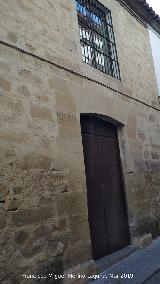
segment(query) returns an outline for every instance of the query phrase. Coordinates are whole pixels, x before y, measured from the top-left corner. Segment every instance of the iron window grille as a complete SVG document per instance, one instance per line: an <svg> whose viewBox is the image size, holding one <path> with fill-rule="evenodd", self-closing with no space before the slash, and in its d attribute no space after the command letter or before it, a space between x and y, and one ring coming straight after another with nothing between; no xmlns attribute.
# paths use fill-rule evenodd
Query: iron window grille
<svg viewBox="0 0 160 284"><path fill-rule="evenodd" d="M96 0L76 0L76 8L78 17L78 21L80 34L80 41L82 53L82 58L84 62L103 72L120 80L120 73L117 54L114 34L112 22L111 12L106 7Z"/></svg>

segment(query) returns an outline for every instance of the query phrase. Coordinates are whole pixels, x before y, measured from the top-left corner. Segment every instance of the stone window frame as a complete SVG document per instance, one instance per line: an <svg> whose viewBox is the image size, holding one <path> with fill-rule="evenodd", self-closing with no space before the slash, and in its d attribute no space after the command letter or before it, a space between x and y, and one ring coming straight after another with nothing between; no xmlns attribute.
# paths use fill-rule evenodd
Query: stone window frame
<svg viewBox="0 0 160 284"><path fill-rule="evenodd" d="M112 20L111 11L97 0L75 0L76 4L76 8L78 20L79 29L80 37L80 42L82 54L82 58L83 62L84 62L106 74L107 74L117 79L121 80L117 52L114 33L113 28Z"/></svg>

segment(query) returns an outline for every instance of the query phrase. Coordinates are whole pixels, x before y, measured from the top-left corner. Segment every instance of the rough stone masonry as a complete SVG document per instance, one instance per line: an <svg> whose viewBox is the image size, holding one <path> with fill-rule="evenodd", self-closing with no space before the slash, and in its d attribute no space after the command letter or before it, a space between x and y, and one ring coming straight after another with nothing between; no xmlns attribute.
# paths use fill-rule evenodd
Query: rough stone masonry
<svg viewBox="0 0 160 284"><path fill-rule="evenodd" d="M1 1L0 14L0 40L10 45L0 44L0 212L0 284L50 283L75 282L71 279L66 280L50 278L49 274L62 274L73 271L88 275L96 273L95 263L92 257L91 243L88 220L87 193L80 123L80 113L87 113L101 114L119 121L124 126L118 129L121 158L126 192L130 231L132 243L137 243L145 234L152 234L153 238L160 234L160 115L158 101L158 91L147 29L122 7L117 1L102 0L101 2L111 10L112 14L122 81L114 79L83 63L81 57L78 26L74 0L11 0ZM101 83L101 85L54 66L50 63L40 60L41 58L54 62ZM22 275L47 275L47 279L27 279ZM21 52L15 46L40 57L38 59ZM76 283L84 283L84 280L76 279ZM102 84L108 85L112 89L106 88ZM127 98L122 93L128 94ZM135 98L143 102L136 101Z"/></svg>

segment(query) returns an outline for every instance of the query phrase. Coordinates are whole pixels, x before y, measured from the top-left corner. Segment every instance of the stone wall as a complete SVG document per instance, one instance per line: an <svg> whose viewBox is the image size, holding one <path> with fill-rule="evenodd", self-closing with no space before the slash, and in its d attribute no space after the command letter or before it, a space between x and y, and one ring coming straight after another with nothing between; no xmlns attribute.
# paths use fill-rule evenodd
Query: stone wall
<svg viewBox="0 0 160 284"><path fill-rule="evenodd" d="M1 217L0 222L0 232L1 238L0 279L1 283L39 283L50 283L54 279L27 280L21 276L30 274L67 273L67 271L83 272L87 275L95 272L95 265L92 255L87 210L86 185L80 123L80 114L85 113L103 114L117 120L124 126L118 129L118 133L128 210L129 220L132 242L137 238L149 233L154 237L160 233L159 193L160 181L159 175L160 169L160 112L152 106L152 101L157 101L157 88L147 30L139 23L116 1L102 1L112 10L122 81L118 81L82 63L81 58L76 13L74 9L74 1L42 1L30 0L26 1L16 0L11 1L5 0L0 7L1 18L0 23L1 39L38 55L67 67L75 71L106 84L105 86L68 72L32 56L21 52L10 46L0 45L0 185L1 189L0 202ZM137 97L144 102L148 102L149 106L125 96L122 93L132 97ZM76 279L76 283L83 281Z"/></svg>
<svg viewBox="0 0 160 284"><path fill-rule="evenodd" d="M150 102L157 100L158 91L151 50L148 30L144 27L120 5L118 1L114 0L101 0L102 3L111 10L112 16L120 68L122 83L114 79L106 77L104 74L92 69L81 60L81 53L79 39L79 34L77 16L75 9L75 0L54 0L54 2L50 0L30 0L26 1L18 0L7 1L2 1L0 11L1 16L0 23L0 28L1 40L8 42L40 56L46 59L51 60L62 65L91 77L95 78L110 85L111 84L120 89L123 87L130 90L132 96Z"/></svg>
<svg viewBox="0 0 160 284"><path fill-rule="evenodd" d="M59 79L54 75L62 73L47 64L43 64L37 60L21 54L17 51L1 46L1 78L0 82L1 92L1 124L0 139L1 143L0 186L1 191L0 202L1 209L0 230L1 238L0 281L9 279L10 283L29 283L21 276L33 274L45 275L57 273L62 274L68 269L86 261L84 268L87 274L88 266L90 272L96 267L92 261L89 228L87 216L87 204L84 169L79 169L67 167L65 157L59 158L58 150L63 146L67 152L67 142L65 138L68 131L68 115L62 112L60 98L56 99L58 94L64 96L63 100L65 104L65 93L61 93L63 86L57 91ZM75 121L75 116L70 115L74 127L69 129L76 136L75 127L79 123ZM71 108L71 103L68 98L66 104ZM54 279L47 279L45 283L50 283ZM59 100L59 107L56 112L56 105ZM66 123L65 127L61 125L60 121ZM71 161L74 161L74 153Z"/></svg>

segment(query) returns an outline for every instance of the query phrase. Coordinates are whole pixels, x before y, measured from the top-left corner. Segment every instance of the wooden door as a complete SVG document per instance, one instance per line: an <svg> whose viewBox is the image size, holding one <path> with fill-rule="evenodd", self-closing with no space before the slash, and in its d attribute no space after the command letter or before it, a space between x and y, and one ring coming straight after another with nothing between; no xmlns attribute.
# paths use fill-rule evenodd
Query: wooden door
<svg viewBox="0 0 160 284"><path fill-rule="evenodd" d="M87 187L88 207L88 218L89 222L92 246L92 251L94 259L97 259L114 252L128 245L129 243L129 236L127 212L126 210L124 190L121 167L119 149L116 127L110 123L92 116L81 116L81 122L82 138L85 166Z"/></svg>

